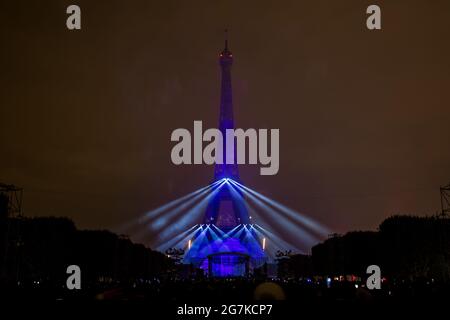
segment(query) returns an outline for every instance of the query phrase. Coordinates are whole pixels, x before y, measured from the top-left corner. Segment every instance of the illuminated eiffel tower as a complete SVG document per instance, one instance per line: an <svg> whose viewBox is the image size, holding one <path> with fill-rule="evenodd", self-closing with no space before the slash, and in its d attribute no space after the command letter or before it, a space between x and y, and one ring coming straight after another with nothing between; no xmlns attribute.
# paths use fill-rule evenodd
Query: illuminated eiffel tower
<svg viewBox="0 0 450 320"><path fill-rule="evenodd" d="M226 180L228 179L240 182L236 153L232 155L235 163L226 164L226 143L223 147L223 164L215 164L214 180L218 185L209 201L204 217L203 224L192 242L192 246L185 256L184 261L204 270L211 276L223 277L248 275L251 270L261 266L266 260L266 255L260 244L260 240L254 231L250 230L250 219L242 192ZM219 128L225 138L227 129L234 129L231 72L233 56L228 47L228 42L226 38L224 50L219 54L219 61L221 69L221 92ZM234 146L236 151L236 141L233 140Z"/></svg>
<svg viewBox="0 0 450 320"><path fill-rule="evenodd" d="M249 216L242 195L239 191L231 192L230 187L227 186L222 188L211 200L205 213L204 223L211 223L224 230L232 229L240 224L246 224L250 223ZM221 69L221 89L220 112L219 129L222 133L225 138L227 129L234 129L233 105L232 92L231 69L233 61L233 56L228 47L228 41L226 38L224 50L219 54L219 61ZM236 151L234 154L234 164L225 164L226 154L226 145L224 142L223 149L223 164L215 164L215 180L218 181L225 178L229 178L240 182L238 167L236 159ZM235 145L233 149L236 150L236 141L232 140Z"/></svg>

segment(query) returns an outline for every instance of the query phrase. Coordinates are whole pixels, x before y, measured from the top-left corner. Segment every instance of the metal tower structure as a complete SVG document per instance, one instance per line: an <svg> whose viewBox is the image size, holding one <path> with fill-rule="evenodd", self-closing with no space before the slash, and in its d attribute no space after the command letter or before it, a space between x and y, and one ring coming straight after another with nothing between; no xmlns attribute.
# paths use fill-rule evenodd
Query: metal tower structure
<svg viewBox="0 0 450 320"><path fill-rule="evenodd" d="M231 142L224 138L223 151L223 163L216 163L214 171L214 182L221 184L209 199L204 217L202 227L194 237L184 258L185 262L200 268L207 272L209 276L225 277L232 276L243 276L248 275L251 269L259 268L267 260L264 250L261 246L259 237L255 232L250 230L250 220L247 208L242 192L226 180L240 181L236 152L236 142L234 138ZM234 129L231 69L233 62L233 55L229 49L227 36L224 48L219 55L219 63L221 70L221 89L219 127L223 137L226 137L226 129ZM234 155L227 154L227 143L234 143ZM227 163L227 157L235 161Z"/></svg>
<svg viewBox="0 0 450 320"><path fill-rule="evenodd" d="M219 55L219 63L221 67L221 89L220 112L219 128L224 138L226 135L226 129L234 129L233 104L232 93L231 70L233 60L233 56L228 47L228 40L226 36L224 49ZM215 179L219 180L223 178L231 178L235 180L239 180L239 176L236 153L234 155L234 164L225 164L227 152L226 154L226 146L224 142L223 148L224 164L216 164L215 169Z"/></svg>
<svg viewBox="0 0 450 320"><path fill-rule="evenodd" d="M449 216L450 214L450 182L449 184L443 187L440 187L441 207L441 215L444 216Z"/></svg>
<svg viewBox="0 0 450 320"><path fill-rule="evenodd" d="M238 197L235 190L233 197L228 185L219 191L216 196L211 199L206 212L204 220L205 224L214 224L218 227L225 230L233 228L240 224L246 224L250 223L249 217L242 194L238 193ZM225 138L227 129L234 129L233 102L232 93L231 69L233 62L233 56L228 46L228 40L226 35L224 50L219 54L219 62L221 69L221 89L220 108L219 129L222 133ZM233 141L227 141L227 143L233 143L235 152L232 156L234 160L232 164L226 164L227 153L226 143L223 144L223 164L216 164L214 174L215 181L228 178L232 179L236 181L240 181L236 152L236 142L234 138Z"/></svg>
<svg viewBox="0 0 450 320"><path fill-rule="evenodd" d="M0 183L0 218L12 217L17 216L21 216L22 210L22 203L23 189L15 186L2 183Z"/></svg>

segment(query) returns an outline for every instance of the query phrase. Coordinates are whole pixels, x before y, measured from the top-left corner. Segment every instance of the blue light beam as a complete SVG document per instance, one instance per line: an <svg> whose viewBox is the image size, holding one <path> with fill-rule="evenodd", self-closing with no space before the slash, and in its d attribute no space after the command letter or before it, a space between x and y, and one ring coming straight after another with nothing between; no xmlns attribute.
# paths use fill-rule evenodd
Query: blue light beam
<svg viewBox="0 0 450 320"><path fill-rule="evenodd" d="M212 197L214 197L225 183L225 181L220 180L222 181L217 187L205 197L197 204L184 214L184 216L178 221L176 223L168 224L167 228L160 233L159 238L169 237L174 234L181 232L187 225L192 224L191 221L196 221L203 212Z"/></svg>
<svg viewBox="0 0 450 320"><path fill-rule="evenodd" d="M323 237L329 234L330 230L323 226L318 223L312 219L292 209L288 208L288 207L257 192L231 179L230 180L231 183L238 186L243 189L247 191L256 197L257 197L271 206L279 210L292 219L316 232Z"/></svg>

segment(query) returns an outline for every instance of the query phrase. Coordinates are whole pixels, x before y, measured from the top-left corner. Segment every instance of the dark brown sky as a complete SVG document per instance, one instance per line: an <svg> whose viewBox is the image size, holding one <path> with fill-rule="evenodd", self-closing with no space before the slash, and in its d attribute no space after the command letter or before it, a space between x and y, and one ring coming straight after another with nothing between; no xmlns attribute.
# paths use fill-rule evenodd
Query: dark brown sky
<svg viewBox="0 0 450 320"><path fill-rule="evenodd" d="M214 174L212 168L205 166L173 166L170 160L170 134L176 127L192 128L193 120L203 120L206 127L217 126L220 79L216 54L223 48L223 28L230 28L230 47L234 54L233 80L236 124L244 128L280 128L280 170L277 176L259 176L259 166L241 169L242 180L249 186L322 222L336 232L358 229L375 229L385 217L395 213L433 214L440 208L438 186L450 182L450 1L392 1L123 1L17 1L0 1L1 66L0 77L0 181L24 187L25 215L58 215L71 217L80 228L115 228L153 208L208 183ZM365 8L374 2L382 6L382 31L370 32L365 27ZM65 8L74 2L82 8L82 31L67 31Z"/></svg>

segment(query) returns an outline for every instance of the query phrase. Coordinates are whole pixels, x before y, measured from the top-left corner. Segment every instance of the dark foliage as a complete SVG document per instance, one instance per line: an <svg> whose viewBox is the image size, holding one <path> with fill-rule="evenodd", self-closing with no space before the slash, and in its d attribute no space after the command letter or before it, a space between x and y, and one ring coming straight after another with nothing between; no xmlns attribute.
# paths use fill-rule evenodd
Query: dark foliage
<svg viewBox="0 0 450 320"><path fill-rule="evenodd" d="M3 220L1 227L1 282L24 286L31 286L37 282L42 286L57 287L63 286L67 277L66 268L70 265L77 265L81 267L83 283L89 285L95 283L111 283L115 282L128 283L138 280L143 281L162 274L167 269L171 262L161 253L151 250L140 244L134 244L128 238L106 231L78 231L69 218L27 218Z"/></svg>

